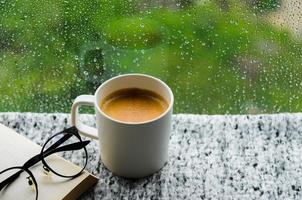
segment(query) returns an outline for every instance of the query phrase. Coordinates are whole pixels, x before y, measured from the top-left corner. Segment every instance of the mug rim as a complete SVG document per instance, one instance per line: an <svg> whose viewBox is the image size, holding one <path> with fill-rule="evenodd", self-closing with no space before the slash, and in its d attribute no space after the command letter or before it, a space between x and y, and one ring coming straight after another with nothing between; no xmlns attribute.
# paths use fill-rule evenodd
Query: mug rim
<svg viewBox="0 0 302 200"><path fill-rule="evenodd" d="M163 81L158 78L155 77L150 75L138 73L127 73L129 74L124 74L115 76L107 80L100 85L97 89L94 94L94 102L95 106L100 114L109 119L117 123L128 125L134 125L145 124L153 122L158 120L165 116L173 107L174 101L174 96L172 91L170 87ZM98 104L97 99L97 95L102 88L110 82L116 79L121 78L126 76L140 76L152 79L158 82L164 86L167 90L169 94L170 98L169 105L167 109L160 115L157 117L150 120L139 122L128 122L115 119L103 112Z"/></svg>

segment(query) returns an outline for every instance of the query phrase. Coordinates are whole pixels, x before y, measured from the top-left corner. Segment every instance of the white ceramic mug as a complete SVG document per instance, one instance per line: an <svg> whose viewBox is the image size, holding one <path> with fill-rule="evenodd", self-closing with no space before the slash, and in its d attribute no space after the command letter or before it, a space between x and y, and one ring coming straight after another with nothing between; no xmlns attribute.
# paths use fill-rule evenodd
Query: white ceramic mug
<svg viewBox="0 0 302 200"><path fill-rule="evenodd" d="M101 158L105 166L116 175L131 178L143 177L151 174L162 168L168 159L168 146L171 128L171 122L174 98L171 89L161 80L151 76L142 74L126 74L111 78L98 87L94 95L81 95L76 98L72 106L72 125L75 125L82 134L91 138L99 140ZM160 95L169 103L168 109L158 117L148 121L136 123L123 122L112 118L106 114L100 109L99 104L106 96L118 90L128 88L135 88L148 89ZM92 106L95 108L97 129L85 125L78 120L78 107L82 105Z"/></svg>

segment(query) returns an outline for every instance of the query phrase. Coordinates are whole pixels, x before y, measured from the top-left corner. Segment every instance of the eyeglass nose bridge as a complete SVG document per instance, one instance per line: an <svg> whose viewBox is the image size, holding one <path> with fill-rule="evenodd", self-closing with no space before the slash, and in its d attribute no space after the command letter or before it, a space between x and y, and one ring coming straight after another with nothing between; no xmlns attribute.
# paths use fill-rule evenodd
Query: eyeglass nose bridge
<svg viewBox="0 0 302 200"><path fill-rule="evenodd" d="M40 161L41 161L42 156L40 155L42 154L39 154L35 156L30 159L26 162L24 163L23 168L27 169L34 165Z"/></svg>

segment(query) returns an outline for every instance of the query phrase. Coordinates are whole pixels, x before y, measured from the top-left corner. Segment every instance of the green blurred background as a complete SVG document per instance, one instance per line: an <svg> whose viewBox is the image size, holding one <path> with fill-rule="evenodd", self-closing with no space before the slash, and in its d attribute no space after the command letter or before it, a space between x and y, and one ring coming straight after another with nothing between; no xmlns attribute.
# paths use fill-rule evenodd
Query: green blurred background
<svg viewBox="0 0 302 200"><path fill-rule="evenodd" d="M134 72L149 74L160 78L169 84L175 95L175 113L231 114L291 112L302 112L302 47L301 38L285 27L273 25L269 18L272 13L277 13L282 6L282 2L277 0L228 0L196 1L192 0L162 1L133 0L129 1L116 0L106 1L82 0L65 1L58 0L42 1L34 0L12 1L0 0L0 111L69 112L73 99L79 94L93 94L94 90L105 80L115 75Z"/></svg>

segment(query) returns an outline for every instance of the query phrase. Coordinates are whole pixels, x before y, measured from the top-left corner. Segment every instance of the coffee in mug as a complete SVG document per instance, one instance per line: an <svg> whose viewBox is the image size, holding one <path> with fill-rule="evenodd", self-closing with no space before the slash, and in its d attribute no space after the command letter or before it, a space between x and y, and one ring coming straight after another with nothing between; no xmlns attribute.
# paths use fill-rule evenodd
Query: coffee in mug
<svg viewBox="0 0 302 200"><path fill-rule="evenodd" d="M168 108L168 104L163 97L156 93L152 91L138 88L128 88L126 89L122 89L114 92L105 97L104 100L99 103L100 108L104 113L113 118L120 121L133 123L149 121L158 117Z"/></svg>

